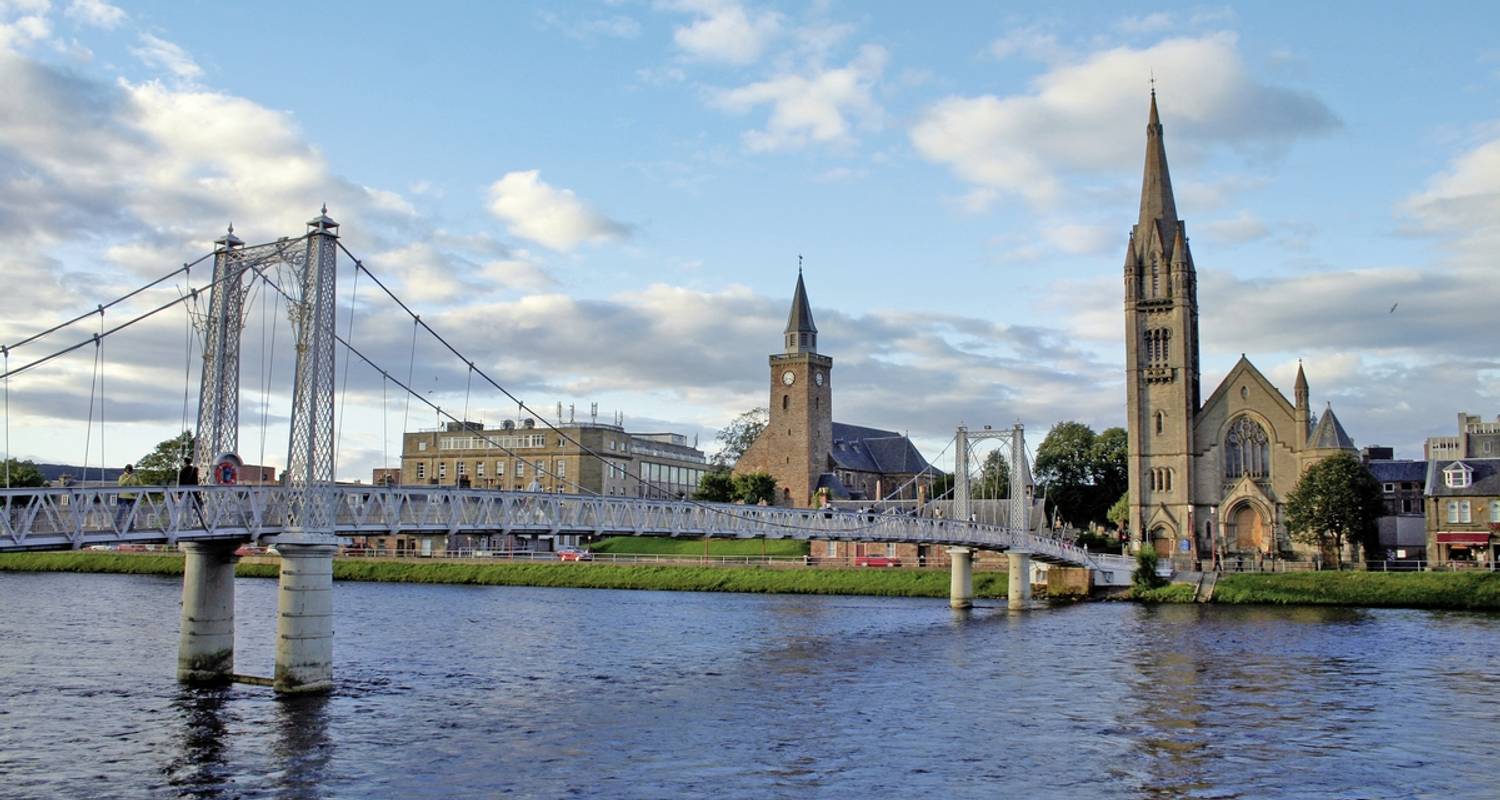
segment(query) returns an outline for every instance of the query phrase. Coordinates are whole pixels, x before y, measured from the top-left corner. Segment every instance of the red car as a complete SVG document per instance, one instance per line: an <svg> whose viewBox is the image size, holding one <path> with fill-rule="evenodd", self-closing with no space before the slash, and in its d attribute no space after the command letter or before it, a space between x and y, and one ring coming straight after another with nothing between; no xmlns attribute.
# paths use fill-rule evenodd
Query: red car
<svg viewBox="0 0 1500 800"><path fill-rule="evenodd" d="M900 567L901 563L900 559L894 557L884 556L859 556L854 559L855 566L864 567Z"/></svg>
<svg viewBox="0 0 1500 800"><path fill-rule="evenodd" d="M569 547L564 547L557 550L557 557L559 561L567 562L592 561L594 556L589 550Z"/></svg>

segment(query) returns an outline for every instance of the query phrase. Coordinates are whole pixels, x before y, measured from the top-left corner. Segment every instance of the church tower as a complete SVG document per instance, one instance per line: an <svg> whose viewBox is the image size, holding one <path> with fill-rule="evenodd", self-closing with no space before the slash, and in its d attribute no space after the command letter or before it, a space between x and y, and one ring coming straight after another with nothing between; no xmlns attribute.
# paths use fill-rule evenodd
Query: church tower
<svg viewBox="0 0 1500 800"><path fill-rule="evenodd" d="M1128 463L1129 528L1133 542L1175 549L1179 540L1192 540L1191 498L1194 419L1200 405L1196 273L1183 221L1177 218L1155 93L1153 88L1146 132L1146 153L1138 221L1132 229L1124 264L1124 295L1129 456Z"/></svg>
<svg viewBox="0 0 1500 800"><path fill-rule="evenodd" d="M734 473L767 472L777 479L778 505L805 507L810 506L820 477L828 470L832 446L831 357L817 353L817 334L800 267L784 337L783 352L769 356L770 376L769 416L767 427L737 463Z"/></svg>

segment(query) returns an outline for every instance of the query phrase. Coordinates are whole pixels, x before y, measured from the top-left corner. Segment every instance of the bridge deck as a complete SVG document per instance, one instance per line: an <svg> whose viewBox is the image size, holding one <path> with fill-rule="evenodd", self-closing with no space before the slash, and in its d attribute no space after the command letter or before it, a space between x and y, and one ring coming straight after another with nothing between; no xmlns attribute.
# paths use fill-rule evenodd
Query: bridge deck
<svg viewBox="0 0 1500 800"><path fill-rule="evenodd" d="M919 517L680 501L438 487L339 487L332 494L336 533L343 535L418 533L647 535L838 540L972 547L985 550L1024 550L1045 561L1114 570L1122 566L1061 540L997 526ZM195 487L72 488L0 490L0 550L75 549L92 545L246 539L279 536L295 524L289 517L286 488L279 486Z"/></svg>

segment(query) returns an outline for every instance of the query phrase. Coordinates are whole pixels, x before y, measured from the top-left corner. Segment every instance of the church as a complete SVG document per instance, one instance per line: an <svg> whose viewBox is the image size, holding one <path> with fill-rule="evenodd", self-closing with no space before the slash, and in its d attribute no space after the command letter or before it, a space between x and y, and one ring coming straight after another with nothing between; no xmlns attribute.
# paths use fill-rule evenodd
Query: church
<svg viewBox="0 0 1500 800"><path fill-rule="evenodd" d="M1146 154L1138 220L1131 232L1124 263L1124 297L1128 449L1128 528L1134 547L1153 546L1160 555L1187 559L1305 557L1315 555L1311 547L1292 543L1285 526L1284 503L1305 469L1325 457L1356 448L1330 407L1316 420L1310 409L1308 382L1299 362L1292 402L1243 355L1207 399L1201 400L1196 272L1184 221L1177 217L1156 98L1153 88L1146 132Z"/></svg>
<svg viewBox="0 0 1500 800"><path fill-rule="evenodd" d="M919 490L928 490L935 473L907 436L891 431L836 422L832 418L832 358L817 351L817 333L800 268L784 335L783 352L770 355L768 425L735 464L734 474L761 472L774 476L777 486L777 506L812 507L821 499L867 501L917 499Z"/></svg>

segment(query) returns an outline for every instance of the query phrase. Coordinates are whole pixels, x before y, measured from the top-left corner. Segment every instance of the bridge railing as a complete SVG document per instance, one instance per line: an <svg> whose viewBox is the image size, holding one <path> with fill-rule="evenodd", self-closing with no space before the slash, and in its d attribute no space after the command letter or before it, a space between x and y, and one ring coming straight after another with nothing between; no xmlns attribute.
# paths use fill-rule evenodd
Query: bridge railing
<svg viewBox="0 0 1500 800"><path fill-rule="evenodd" d="M1033 533L961 521L900 515L630 498L434 487L386 487L338 486L336 490L335 532L346 535L414 533L511 533L752 537L862 541L977 547L992 550L1022 549L1048 561L1090 565L1090 554L1067 542ZM0 490L0 550L78 547L94 544L166 542L275 536L297 521L289 517L286 490L280 486L146 487L82 487Z"/></svg>

